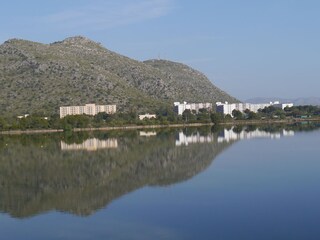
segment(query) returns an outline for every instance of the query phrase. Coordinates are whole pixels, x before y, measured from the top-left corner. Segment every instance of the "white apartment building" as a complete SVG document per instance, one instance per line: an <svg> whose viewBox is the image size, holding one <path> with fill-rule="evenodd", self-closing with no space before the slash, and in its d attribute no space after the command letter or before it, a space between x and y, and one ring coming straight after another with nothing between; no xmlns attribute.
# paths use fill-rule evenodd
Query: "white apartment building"
<svg viewBox="0 0 320 240"><path fill-rule="evenodd" d="M178 102L174 102L174 110L178 115L182 115L182 113L186 110L196 111L196 113L198 113L200 109L204 109L211 110L212 108L212 103L190 103L184 102L182 103Z"/></svg>
<svg viewBox="0 0 320 240"><path fill-rule="evenodd" d="M60 118L63 118L68 115L83 115L81 114L91 115L93 116L99 113L104 112L108 114L112 114L116 113L116 105L99 105L91 104L87 104L83 106L64 106L60 107Z"/></svg>
<svg viewBox="0 0 320 240"><path fill-rule="evenodd" d="M139 115L139 120L148 119L152 119L152 118L156 119L156 114L151 114L147 113L143 115Z"/></svg>
<svg viewBox="0 0 320 240"><path fill-rule="evenodd" d="M275 102L274 101L273 106L278 108L285 109L287 107L293 107L293 103L283 103Z"/></svg>
<svg viewBox="0 0 320 240"><path fill-rule="evenodd" d="M286 107L292 107L293 105L293 103L281 103L277 101L276 102L264 103L259 104L243 103L234 103L230 104L227 102L223 103L221 102L217 102L216 105L216 111L225 115L230 114L232 117L232 114L233 110L237 110L241 112L243 112L247 109L251 111L256 113L260 109L264 109L265 107L274 106L274 107L283 109Z"/></svg>

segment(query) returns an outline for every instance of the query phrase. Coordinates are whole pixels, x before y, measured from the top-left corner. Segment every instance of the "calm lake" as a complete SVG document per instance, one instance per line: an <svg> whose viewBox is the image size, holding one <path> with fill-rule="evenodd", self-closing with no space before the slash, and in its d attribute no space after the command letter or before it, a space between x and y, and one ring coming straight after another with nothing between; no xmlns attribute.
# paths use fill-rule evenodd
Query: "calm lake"
<svg viewBox="0 0 320 240"><path fill-rule="evenodd" d="M306 124L273 126L255 126L220 128L195 128L134 131L65 133L36 135L0 136L0 238L5 240L18 239L29 240L72 239L113 239L117 240L134 239L140 240L159 239L216 239L220 240L257 239L320 239L320 124Z"/></svg>

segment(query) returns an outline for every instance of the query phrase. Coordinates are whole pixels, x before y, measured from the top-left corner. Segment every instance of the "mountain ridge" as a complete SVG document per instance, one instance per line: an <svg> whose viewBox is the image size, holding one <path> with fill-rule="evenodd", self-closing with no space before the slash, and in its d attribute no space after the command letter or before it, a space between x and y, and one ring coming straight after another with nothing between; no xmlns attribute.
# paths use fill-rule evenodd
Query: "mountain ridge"
<svg viewBox="0 0 320 240"><path fill-rule="evenodd" d="M183 64L162 60L149 60L141 62L108 50L100 44L82 36L76 36L48 44L39 43L20 39L10 39L0 45L0 83L2 87L0 91L0 114L13 116L25 113L38 113L51 115L57 113L59 106L68 105L81 105L92 102L98 104L116 104L120 111L127 111L134 110L140 112L153 111L163 105L172 105L173 101L206 102L226 101L233 102L237 100L212 84L205 75Z"/></svg>

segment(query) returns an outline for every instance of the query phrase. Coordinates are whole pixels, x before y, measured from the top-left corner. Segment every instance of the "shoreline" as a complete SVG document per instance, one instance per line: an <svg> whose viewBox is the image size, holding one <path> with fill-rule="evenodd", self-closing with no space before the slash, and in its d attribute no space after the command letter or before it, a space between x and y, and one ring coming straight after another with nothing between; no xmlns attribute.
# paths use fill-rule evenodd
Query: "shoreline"
<svg viewBox="0 0 320 240"><path fill-rule="evenodd" d="M158 125L130 125L122 126L106 127L84 128L75 128L71 130L72 132L95 131L102 131L123 130L146 129L153 129L170 128L187 127L191 127L212 126L216 124L212 123L183 123L185 124L180 124ZM257 125L272 124L282 124L280 123L289 124L303 122L320 122L320 118L310 118L308 119L286 119L280 120L282 119L273 120L269 119L265 120L238 120L234 121L217 123L216 125L224 126L237 125L248 125L253 124ZM32 129L28 130L14 130L0 131L0 135L11 135L32 134L55 133L60 133L65 131L62 129Z"/></svg>
<svg viewBox="0 0 320 240"><path fill-rule="evenodd" d="M120 130L124 130L145 129L153 129L168 128L189 127L214 126L213 125L215 124L211 123L191 123L187 124L180 124L158 125L135 125L117 126L111 127L81 128L75 128L70 131L72 132L93 131L105 131ZM28 134L32 134L53 133L60 133L65 131L62 129L35 129L33 130L18 130L0 131L0 135L13 135Z"/></svg>

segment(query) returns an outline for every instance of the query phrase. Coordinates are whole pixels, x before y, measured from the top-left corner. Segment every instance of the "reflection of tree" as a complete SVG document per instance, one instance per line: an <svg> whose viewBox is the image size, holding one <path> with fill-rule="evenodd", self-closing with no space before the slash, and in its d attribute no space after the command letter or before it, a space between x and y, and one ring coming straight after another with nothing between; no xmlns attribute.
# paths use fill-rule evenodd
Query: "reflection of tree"
<svg viewBox="0 0 320 240"><path fill-rule="evenodd" d="M168 185L188 179L202 171L209 166L217 154L231 143L218 144L216 141L212 143L196 144L186 147L175 147L175 132L169 131L159 132L157 136L152 138L135 137L136 131L117 137L119 148L115 149L105 149L97 152L75 151L60 151L60 139L68 138L68 142L77 142L81 139L87 137L82 134L75 136L54 135L19 137L5 137L1 139L2 147L0 147L0 211L6 212L15 217L26 217L52 210L64 211L80 215L87 215L105 206L113 200L127 193L148 185ZM100 138L102 133L98 133L95 137Z"/></svg>
<svg viewBox="0 0 320 240"><path fill-rule="evenodd" d="M233 130L234 133L241 133L243 130L244 129L242 125L238 125L234 127Z"/></svg>

